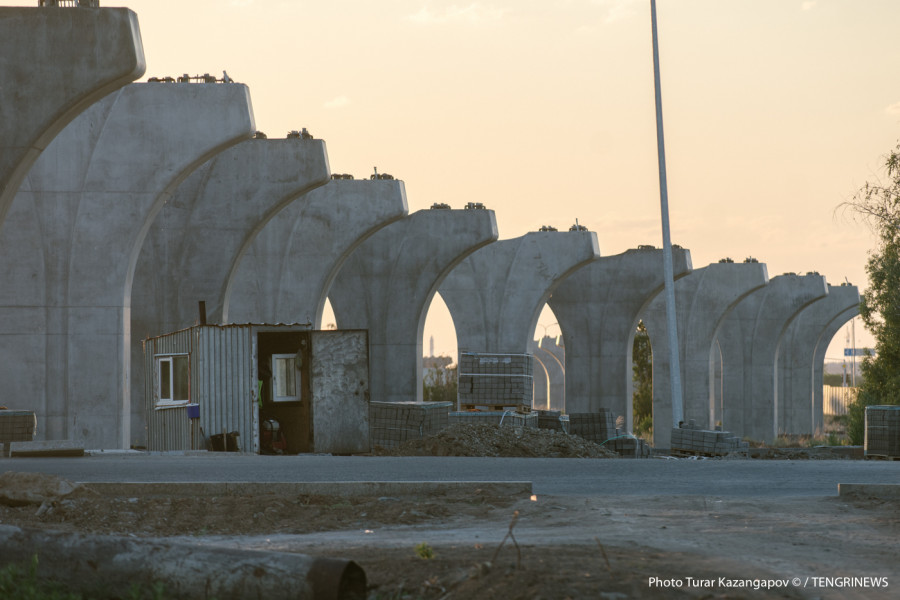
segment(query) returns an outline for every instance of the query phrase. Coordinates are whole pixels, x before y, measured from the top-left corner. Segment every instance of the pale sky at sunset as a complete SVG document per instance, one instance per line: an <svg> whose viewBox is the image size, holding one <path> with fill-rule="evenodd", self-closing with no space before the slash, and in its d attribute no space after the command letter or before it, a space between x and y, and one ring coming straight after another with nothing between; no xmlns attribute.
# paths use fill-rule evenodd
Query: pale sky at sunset
<svg viewBox="0 0 900 600"><path fill-rule="evenodd" d="M147 62L146 77L209 73L221 77L223 71L250 87L257 128L272 138L303 127L326 141L332 171L366 178L375 166L405 181L411 213L442 201L458 209L471 200L495 209L501 239L515 237L548 224L566 230L576 220L597 233L601 254L612 256L640 244L661 245L650 31L649 0L328 0L137 0L122 2L100 0L102 6L128 6L138 14ZM819 271L834 285L848 279L865 289L864 263L876 237L865 228L833 213L864 182L878 176L883 156L900 140L900 52L896 44L900 2L889 0L658 0L659 28L672 241L690 249L695 269L727 256L739 262L750 255L767 264L770 277L789 272ZM433 334L437 352L456 356L452 331L430 319L423 346ZM838 357L845 338L842 328L828 357ZM859 346L872 343L857 326ZM0 5L37 5L21 0Z"/></svg>

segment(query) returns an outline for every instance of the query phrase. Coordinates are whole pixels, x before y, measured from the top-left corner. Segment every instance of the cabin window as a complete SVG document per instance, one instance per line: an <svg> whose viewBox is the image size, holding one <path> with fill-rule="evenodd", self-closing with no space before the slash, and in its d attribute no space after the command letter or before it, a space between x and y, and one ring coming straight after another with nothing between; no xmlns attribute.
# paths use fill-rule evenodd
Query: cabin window
<svg viewBox="0 0 900 600"><path fill-rule="evenodd" d="M190 402L189 354L169 355L157 356L156 360L157 370L157 405L182 405Z"/></svg>
<svg viewBox="0 0 900 600"><path fill-rule="evenodd" d="M300 361L296 354L273 354L272 359L273 389L274 392L273 397L274 402L284 402L299 401L301 398L301 382Z"/></svg>

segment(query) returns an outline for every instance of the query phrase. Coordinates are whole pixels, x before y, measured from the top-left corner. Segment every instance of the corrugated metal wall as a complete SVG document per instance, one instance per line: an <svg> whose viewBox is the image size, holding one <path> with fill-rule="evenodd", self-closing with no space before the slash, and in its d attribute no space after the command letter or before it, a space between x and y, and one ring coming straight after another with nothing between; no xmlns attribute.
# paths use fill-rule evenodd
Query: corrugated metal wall
<svg viewBox="0 0 900 600"><path fill-rule="evenodd" d="M155 357L159 355L176 354L190 354L192 350L190 330L185 330L145 341L144 352L145 382L144 408L147 414L148 430L148 450L156 451L186 450L191 448L191 424L185 407L176 407L161 409L156 408L158 393L156 383ZM193 381L190 389L193 397Z"/></svg>
<svg viewBox="0 0 900 600"><path fill-rule="evenodd" d="M258 452L258 437L257 412L254 408L257 384L252 377L255 357L254 346L255 330L250 326L199 326L192 329L194 353L192 357L191 380L192 401L200 405L200 423L206 436L238 431L240 435L240 447L243 452Z"/></svg>

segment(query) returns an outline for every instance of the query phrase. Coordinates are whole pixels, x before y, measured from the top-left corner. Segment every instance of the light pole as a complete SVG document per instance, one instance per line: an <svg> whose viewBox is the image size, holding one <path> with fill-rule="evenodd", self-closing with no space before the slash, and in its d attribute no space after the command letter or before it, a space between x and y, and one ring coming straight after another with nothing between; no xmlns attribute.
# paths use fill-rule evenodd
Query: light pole
<svg viewBox="0 0 900 600"><path fill-rule="evenodd" d="M684 419L680 364L675 304L673 259L670 235L665 155L658 47L656 0L651 0L651 16L657 134L660 193L663 245L663 262L667 327L669 346L670 380L673 426L677 427Z"/></svg>

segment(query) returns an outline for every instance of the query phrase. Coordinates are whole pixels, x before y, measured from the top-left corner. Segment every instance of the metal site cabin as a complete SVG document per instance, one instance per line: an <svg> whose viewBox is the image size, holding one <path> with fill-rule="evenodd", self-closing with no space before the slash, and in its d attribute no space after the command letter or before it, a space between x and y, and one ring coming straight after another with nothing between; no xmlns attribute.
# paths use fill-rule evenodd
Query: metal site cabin
<svg viewBox="0 0 900 600"><path fill-rule="evenodd" d="M203 450L215 434L237 441L237 451L259 453L261 449L260 424L268 419L277 419L286 438L286 454L311 453L349 454L369 451L369 379L367 330L318 331L302 325L237 324L196 326L144 340L145 400L148 428L148 451Z"/></svg>

